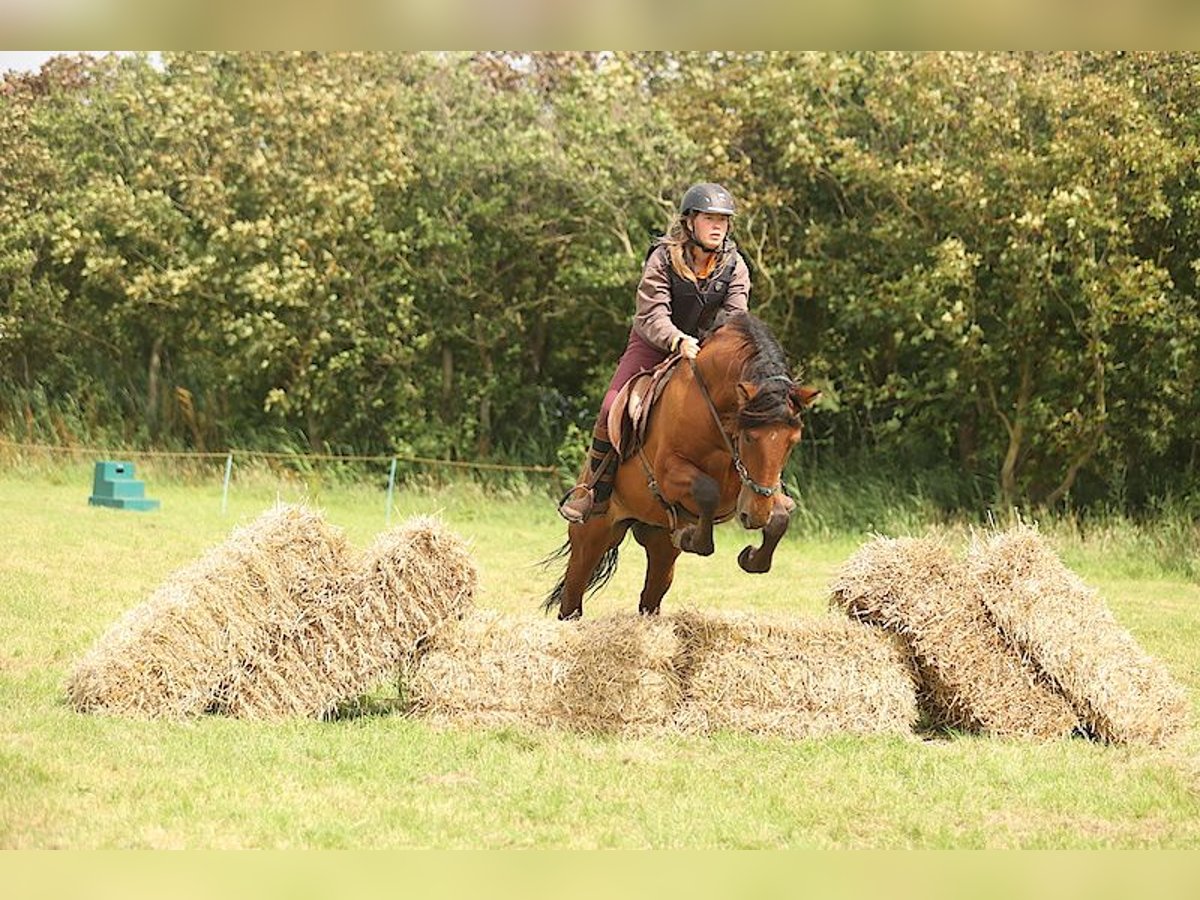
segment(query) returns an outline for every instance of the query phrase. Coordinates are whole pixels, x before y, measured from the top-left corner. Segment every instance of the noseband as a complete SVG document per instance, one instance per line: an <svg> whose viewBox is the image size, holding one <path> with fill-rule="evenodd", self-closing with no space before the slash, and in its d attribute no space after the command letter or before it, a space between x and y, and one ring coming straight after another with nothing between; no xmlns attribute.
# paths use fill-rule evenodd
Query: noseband
<svg viewBox="0 0 1200 900"><path fill-rule="evenodd" d="M782 486L779 482L773 487L764 486L753 479L740 456L737 445L740 441L740 437L734 442L725 431L706 384L693 359L688 359L691 369L716 425L732 458L735 470L744 486L763 497L770 497L779 492ZM784 375L769 376L763 381L780 380L793 384L792 380Z"/></svg>

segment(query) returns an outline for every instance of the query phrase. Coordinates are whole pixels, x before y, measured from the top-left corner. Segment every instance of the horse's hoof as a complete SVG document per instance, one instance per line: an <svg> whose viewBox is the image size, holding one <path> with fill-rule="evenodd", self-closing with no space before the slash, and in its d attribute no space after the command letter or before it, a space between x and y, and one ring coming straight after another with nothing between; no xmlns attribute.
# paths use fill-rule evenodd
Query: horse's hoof
<svg viewBox="0 0 1200 900"><path fill-rule="evenodd" d="M707 545L699 546L694 541L697 529L695 525L689 525L672 535L672 541L677 548L683 551L702 556L708 556L713 554L715 547L710 539Z"/></svg>
<svg viewBox="0 0 1200 900"><path fill-rule="evenodd" d="M771 564L771 559L767 558L764 565L754 558L757 556L754 546L746 546L739 554L737 560L740 567L746 572L752 574L761 574L769 571Z"/></svg>

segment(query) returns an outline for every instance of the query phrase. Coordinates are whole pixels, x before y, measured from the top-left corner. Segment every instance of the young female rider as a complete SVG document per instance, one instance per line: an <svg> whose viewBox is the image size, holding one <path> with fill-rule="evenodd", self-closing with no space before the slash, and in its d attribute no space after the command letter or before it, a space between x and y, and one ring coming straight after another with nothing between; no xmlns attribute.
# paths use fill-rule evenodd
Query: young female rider
<svg viewBox="0 0 1200 900"><path fill-rule="evenodd" d="M695 357L699 348L697 336L701 314L719 306L729 313L746 313L751 285L748 268L729 235L734 203L729 191L715 183L697 183L684 192L677 217L665 237L660 239L647 257L636 298L636 310L626 348L609 385L594 427L592 444L581 482L571 489L560 504L559 513L570 522L580 522L607 509L617 465L607 426L608 412L620 389L639 372L651 370L675 351L687 360Z"/></svg>

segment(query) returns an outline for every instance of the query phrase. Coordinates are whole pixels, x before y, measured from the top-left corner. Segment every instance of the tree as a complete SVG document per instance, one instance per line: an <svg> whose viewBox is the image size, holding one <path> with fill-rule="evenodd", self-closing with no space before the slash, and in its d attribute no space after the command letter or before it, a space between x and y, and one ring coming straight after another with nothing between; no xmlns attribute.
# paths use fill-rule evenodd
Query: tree
<svg viewBox="0 0 1200 900"><path fill-rule="evenodd" d="M1172 421L1188 381L1172 360L1196 336L1194 311L1174 297L1170 272L1138 242L1171 215L1164 191L1185 169L1188 161L1129 87L1084 69L1075 55L945 54L753 55L685 58L693 130L731 160L752 159L757 165L731 169L749 178L748 242L761 248L755 300L766 283L765 312L818 378L829 379L840 401L842 438L857 444L856 431L884 454L902 450L911 463L940 466L954 457L969 471L993 473L1000 503L1057 503L1069 495L1083 472L1098 480L1114 463L1127 461L1145 421Z"/></svg>

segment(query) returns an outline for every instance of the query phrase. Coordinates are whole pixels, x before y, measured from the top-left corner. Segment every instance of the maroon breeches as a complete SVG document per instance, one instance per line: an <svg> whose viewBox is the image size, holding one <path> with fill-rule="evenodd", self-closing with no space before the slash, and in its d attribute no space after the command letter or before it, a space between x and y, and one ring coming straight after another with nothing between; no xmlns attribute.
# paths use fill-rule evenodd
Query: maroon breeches
<svg viewBox="0 0 1200 900"><path fill-rule="evenodd" d="M668 357L668 353L655 347L647 342L635 331L631 330L627 346L621 357L604 398L596 425L605 429L609 411L618 393L638 373L651 370Z"/></svg>

